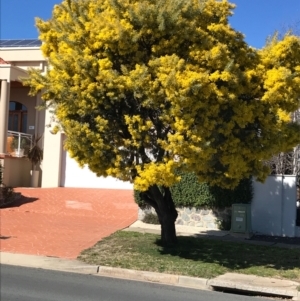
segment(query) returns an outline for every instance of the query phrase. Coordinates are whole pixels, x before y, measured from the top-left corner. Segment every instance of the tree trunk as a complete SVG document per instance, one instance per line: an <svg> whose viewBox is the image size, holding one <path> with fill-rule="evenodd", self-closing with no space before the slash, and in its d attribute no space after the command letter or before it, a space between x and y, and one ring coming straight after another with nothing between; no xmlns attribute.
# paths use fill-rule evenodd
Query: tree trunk
<svg viewBox="0 0 300 301"><path fill-rule="evenodd" d="M172 245L177 243L177 238L176 234L175 221L173 216L169 211L167 214L166 212L162 218L159 218L161 225L161 239L163 244L166 245Z"/></svg>
<svg viewBox="0 0 300 301"><path fill-rule="evenodd" d="M155 185L150 187L147 191L140 194L141 198L148 204L154 208L158 216L159 221L161 225L161 239L163 245L172 245L177 243L177 238L176 233L175 222L178 215L171 195L170 189L167 187L163 187L161 192L159 188Z"/></svg>

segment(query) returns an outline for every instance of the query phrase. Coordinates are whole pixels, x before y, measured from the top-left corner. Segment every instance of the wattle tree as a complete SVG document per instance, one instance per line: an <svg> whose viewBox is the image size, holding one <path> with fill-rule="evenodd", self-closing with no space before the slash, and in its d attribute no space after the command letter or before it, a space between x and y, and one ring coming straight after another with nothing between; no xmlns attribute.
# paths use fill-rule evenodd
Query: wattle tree
<svg viewBox="0 0 300 301"><path fill-rule="evenodd" d="M227 188L233 188L245 177L253 176L262 181L270 172L263 162L278 152L290 150L300 142L299 126L291 120L290 114L299 108L300 82L300 45L299 36L287 35L281 40L273 37L262 50L253 49L245 42L242 34L231 28L227 20L235 6L226 1L202 0L66 0L54 7L52 18L45 21L37 19L43 53L48 60L50 67L47 74L42 74L37 70L31 70L29 78L23 83L31 87L31 95L41 92L46 106L53 109L60 126L67 136L65 147L81 165L87 164L98 176L111 176L134 183L135 189L141 191L141 197L156 210L161 226L162 241L166 243L176 243L175 221L177 214L169 188L180 179L177 171L194 172L201 181Z"/></svg>

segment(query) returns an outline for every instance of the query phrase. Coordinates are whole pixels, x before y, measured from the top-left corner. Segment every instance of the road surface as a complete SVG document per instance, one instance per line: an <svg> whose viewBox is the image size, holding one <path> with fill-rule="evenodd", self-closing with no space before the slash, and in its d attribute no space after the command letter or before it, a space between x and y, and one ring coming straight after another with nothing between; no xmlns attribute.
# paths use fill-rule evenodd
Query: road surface
<svg viewBox="0 0 300 301"><path fill-rule="evenodd" d="M167 301L246 301L254 300L252 297L233 295L215 292L197 290L150 283L125 280L105 277L38 269L20 267L5 265L0 265L1 281L1 295L0 300L7 301L100 301L156 301L160 300Z"/></svg>

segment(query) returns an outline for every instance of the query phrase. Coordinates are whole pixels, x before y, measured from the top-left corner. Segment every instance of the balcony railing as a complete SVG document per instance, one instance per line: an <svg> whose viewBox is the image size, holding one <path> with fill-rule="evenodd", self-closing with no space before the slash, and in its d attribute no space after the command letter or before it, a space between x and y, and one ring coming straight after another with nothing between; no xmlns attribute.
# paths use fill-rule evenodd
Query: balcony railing
<svg viewBox="0 0 300 301"><path fill-rule="evenodd" d="M8 131L7 142L7 152L16 157L21 157L26 156L29 150L32 146L32 140L33 136L31 134L27 134L13 131Z"/></svg>

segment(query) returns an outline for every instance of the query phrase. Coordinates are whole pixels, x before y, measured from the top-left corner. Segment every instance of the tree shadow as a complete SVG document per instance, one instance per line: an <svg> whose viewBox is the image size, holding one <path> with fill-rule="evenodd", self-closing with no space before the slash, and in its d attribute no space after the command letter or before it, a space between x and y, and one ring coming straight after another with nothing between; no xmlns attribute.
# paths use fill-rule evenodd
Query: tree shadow
<svg viewBox="0 0 300 301"><path fill-rule="evenodd" d="M23 205L37 201L40 198L30 197L26 197L22 195L21 196L17 198L12 201L7 203L1 204L0 209L11 208L17 207L21 207Z"/></svg>
<svg viewBox="0 0 300 301"><path fill-rule="evenodd" d="M4 240L9 239L12 237L10 236L2 236L1 234L0 239L0 240Z"/></svg>
<svg viewBox="0 0 300 301"><path fill-rule="evenodd" d="M179 236L177 246L163 246L160 239L155 242L159 249L160 254L165 255L169 255L190 260L217 264L236 271L242 269L261 266L277 270L289 270L300 267L300 249L293 250L269 246L254 245L241 242L224 241L215 239L203 238L187 237Z"/></svg>

